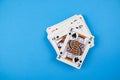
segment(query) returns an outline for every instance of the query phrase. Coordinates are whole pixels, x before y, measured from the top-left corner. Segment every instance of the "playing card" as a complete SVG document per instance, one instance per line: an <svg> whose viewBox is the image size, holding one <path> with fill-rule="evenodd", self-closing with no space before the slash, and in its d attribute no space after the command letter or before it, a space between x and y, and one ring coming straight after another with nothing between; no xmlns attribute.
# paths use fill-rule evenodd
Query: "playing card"
<svg viewBox="0 0 120 80"><path fill-rule="evenodd" d="M86 34L81 31L77 30L74 30L73 27L71 31L70 29L69 35L70 36L66 38L66 42L63 44L65 44L60 51L60 55L57 56L57 59L61 61L70 65L79 69L81 66L88 51L90 47L90 43L91 44L89 39L94 36L87 34Z"/></svg>

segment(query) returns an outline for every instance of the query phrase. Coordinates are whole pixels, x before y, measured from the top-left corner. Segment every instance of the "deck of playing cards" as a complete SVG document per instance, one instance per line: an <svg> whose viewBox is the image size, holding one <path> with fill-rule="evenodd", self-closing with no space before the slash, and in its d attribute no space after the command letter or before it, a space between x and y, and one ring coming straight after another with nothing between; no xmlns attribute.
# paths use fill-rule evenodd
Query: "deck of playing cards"
<svg viewBox="0 0 120 80"><path fill-rule="evenodd" d="M78 69L80 69L80 67L81 67L84 60L87 54L89 49L94 46L94 37L91 33L82 15L75 15L61 22L50 27L48 27L46 31L47 31L48 35L47 37L50 42L54 48L57 54L57 60L58 60L74 67Z"/></svg>

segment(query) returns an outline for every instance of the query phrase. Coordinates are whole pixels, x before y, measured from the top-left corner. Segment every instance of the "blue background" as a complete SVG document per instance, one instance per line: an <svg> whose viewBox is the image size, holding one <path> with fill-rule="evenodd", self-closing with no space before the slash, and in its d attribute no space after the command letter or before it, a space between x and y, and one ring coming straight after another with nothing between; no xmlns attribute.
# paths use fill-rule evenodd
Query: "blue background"
<svg viewBox="0 0 120 80"><path fill-rule="evenodd" d="M47 80L120 80L120 0L0 0L0 80L42 80L40 79ZM75 14L83 14L88 25L91 31L95 37L95 45L89 52L81 69L79 70L76 69L63 63L56 60L56 56L57 56L53 48L49 42L46 37L47 37L46 28L74 15Z"/></svg>

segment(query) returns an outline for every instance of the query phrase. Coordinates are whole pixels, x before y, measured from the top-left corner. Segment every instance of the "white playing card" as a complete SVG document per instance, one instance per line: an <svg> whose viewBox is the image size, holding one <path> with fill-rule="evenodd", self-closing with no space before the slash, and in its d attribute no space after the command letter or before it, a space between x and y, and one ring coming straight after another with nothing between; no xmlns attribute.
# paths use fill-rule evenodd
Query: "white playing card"
<svg viewBox="0 0 120 80"><path fill-rule="evenodd" d="M70 65L79 69L80 69L81 66L83 62L88 51L90 47L90 43L91 44L89 39L94 36L91 36L93 35L83 33L83 32L72 28L72 30L70 30L69 34L69 38L67 35L66 41L63 46L61 50L60 49L61 54L58 55L57 58L59 60Z"/></svg>

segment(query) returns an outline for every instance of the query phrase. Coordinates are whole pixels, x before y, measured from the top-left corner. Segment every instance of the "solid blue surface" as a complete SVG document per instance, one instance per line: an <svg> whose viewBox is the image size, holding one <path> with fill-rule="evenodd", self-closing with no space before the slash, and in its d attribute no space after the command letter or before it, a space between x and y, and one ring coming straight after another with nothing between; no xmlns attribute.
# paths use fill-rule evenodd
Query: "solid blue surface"
<svg viewBox="0 0 120 80"><path fill-rule="evenodd" d="M120 25L120 0L0 0L0 80L55 80L120 80ZM47 37L46 28L74 15L75 14L83 14L88 25L91 31L95 37L95 45L89 52L81 69L79 70L76 69L63 63L56 60L56 56L57 56L53 48L47 39Z"/></svg>

